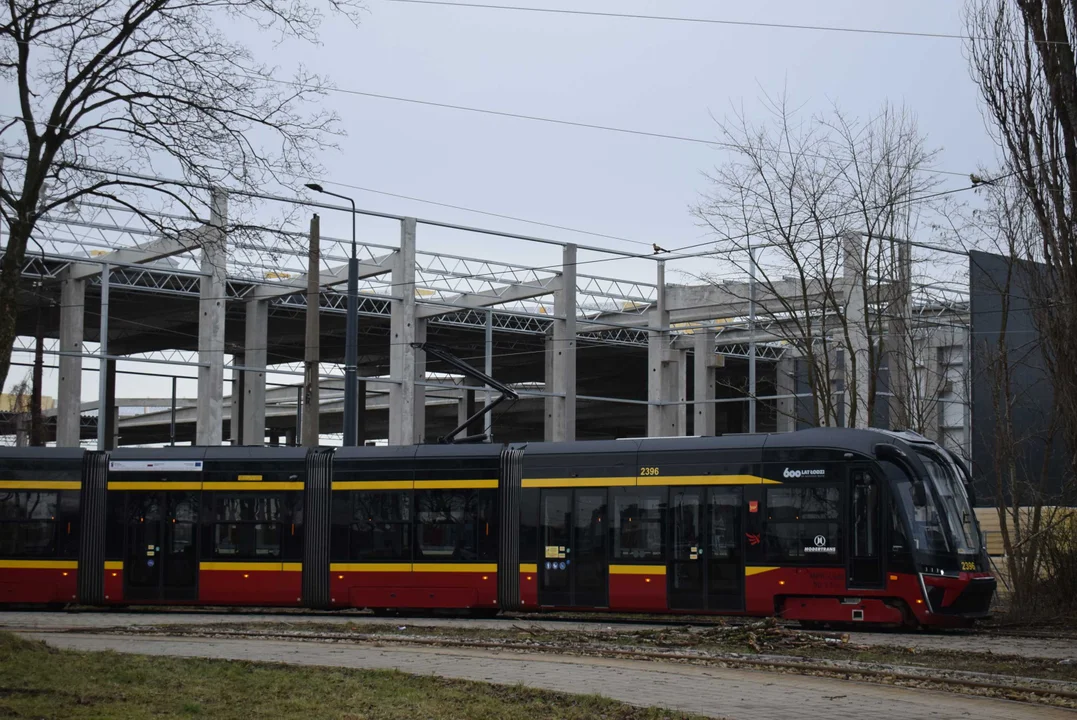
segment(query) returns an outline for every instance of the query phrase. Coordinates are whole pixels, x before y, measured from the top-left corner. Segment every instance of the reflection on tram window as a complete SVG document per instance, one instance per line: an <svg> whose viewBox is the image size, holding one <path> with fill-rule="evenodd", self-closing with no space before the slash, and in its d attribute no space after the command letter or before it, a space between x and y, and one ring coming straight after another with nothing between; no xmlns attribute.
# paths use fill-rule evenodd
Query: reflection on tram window
<svg viewBox="0 0 1077 720"><path fill-rule="evenodd" d="M213 503L213 556L234 559L277 559L281 557L282 533L283 521L287 520L286 503L283 493L271 494L222 494L215 497Z"/></svg>
<svg viewBox="0 0 1077 720"><path fill-rule="evenodd" d="M775 562L801 562L826 565L840 562L842 558L842 539L840 529L840 492L837 487L829 486L799 487L767 488L766 493L767 525L766 535L768 560Z"/></svg>
<svg viewBox="0 0 1077 720"><path fill-rule="evenodd" d="M411 560L411 493L396 491L351 491L333 493L333 520L331 546L331 557L334 561L345 562L350 560L402 562Z"/></svg>
<svg viewBox="0 0 1077 720"><path fill-rule="evenodd" d="M0 556L18 557L23 556L45 556L54 555L56 547L58 492L0 492Z"/></svg>
<svg viewBox="0 0 1077 720"><path fill-rule="evenodd" d="M639 491L614 491L613 496L613 557L618 560L660 560L664 557L663 540L663 522L666 501L664 490L641 490Z"/></svg>
<svg viewBox="0 0 1077 720"><path fill-rule="evenodd" d="M416 493L417 519L417 547L416 558L424 560L473 560L477 558L476 533L477 497L475 491L459 490L427 491Z"/></svg>
<svg viewBox="0 0 1077 720"><path fill-rule="evenodd" d="M493 514L496 501L496 491L463 489L422 491L416 493L416 534L417 542L415 560L420 561L471 561L496 559L496 528Z"/></svg>

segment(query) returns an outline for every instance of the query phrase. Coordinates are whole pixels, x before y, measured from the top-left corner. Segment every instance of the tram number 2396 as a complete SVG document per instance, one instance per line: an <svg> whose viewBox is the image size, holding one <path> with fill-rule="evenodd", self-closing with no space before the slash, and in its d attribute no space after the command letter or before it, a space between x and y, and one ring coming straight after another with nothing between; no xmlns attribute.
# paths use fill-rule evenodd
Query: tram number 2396
<svg viewBox="0 0 1077 720"><path fill-rule="evenodd" d="M643 477L654 476L660 476L660 471L658 467L641 467L640 469L639 476Z"/></svg>

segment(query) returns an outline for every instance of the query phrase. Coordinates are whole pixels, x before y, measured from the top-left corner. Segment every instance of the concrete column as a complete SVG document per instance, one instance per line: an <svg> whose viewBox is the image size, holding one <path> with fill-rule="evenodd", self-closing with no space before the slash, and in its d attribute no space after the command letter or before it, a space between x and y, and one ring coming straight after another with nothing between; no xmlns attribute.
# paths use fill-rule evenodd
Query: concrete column
<svg viewBox="0 0 1077 720"><path fill-rule="evenodd" d="M425 442L425 416L426 408L425 399L426 389L424 385L426 366L426 356L424 352L416 350L414 354L414 394L412 431L413 443L418 444ZM426 341L427 335L427 319L415 319L415 342L421 343Z"/></svg>
<svg viewBox="0 0 1077 720"><path fill-rule="evenodd" d="M227 286L226 281L227 248L226 244L227 196L223 191L214 189L211 196L210 231L204 235L201 247L201 271L204 275L201 280L199 307L199 333L198 344L200 365L198 375L198 397L196 421L196 444L202 446L219 446L222 442L225 318Z"/></svg>
<svg viewBox="0 0 1077 720"><path fill-rule="evenodd" d="M263 368L244 371L243 383L242 424L242 444L246 446L261 446L265 443L266 433L265 417L266 413L266 374L264 370L267 362L268 320L268 300L248 300L245 305L245 342L244 365L249 368Z"/></svg>
<svg viewBox="0 0 1077 720"><path fill-rule="evenodd" d="M577 245L569 244L563 248L562 288L554 292L554 310L555 318L552 325L552 333L547 342L548 352L550 356L550 377L553 396L549 398L547 413L549 424L548 436L551 441L574 441L576 436L576 280Z"/></svg>
<svg viewBox="0 0 1077 720"><path fill-rule="evenodd" d="M461 425L476 412L480 409L476 391L483 387L472 378L464 377L460 392L460 399L458 403L457 425ZM483 418L479 417L461 433L468 436L481 434L484 429Z"/></svg>
<svg viewBox="0 0 1077 720"><path fill-rule="evenodd" d="M544 392L548 394L544 399L544 442L552 442L554 438L554 398L551 394L555 391L554 374L554 356L553 325L548 328L544 341Z"/></svg>
<svg viewBox="0 0 1077 720"><path fill-rule="evenodd" d="M672 369L671 378L673 385L673 398L679 403L675 406L676 428L674 433L678 436L684 436L687 432L688 405L687 401L688 349L678 349L674 356L676 364Z"/></svg>
<svg viewBox="0 0 1077 720"><path fill-rule="evenodd" d="M363 380L357 380L357 405L356 446L363 446L366 441L366 399L367 383Z"/></svg>
<svg viewBox="0 0 1077 720"><path fill-rule="evenodd" d="M305 375L302 399L303 417L301 432L301 444L308 447L317 447L320 443L320 285L320 220L318 214L313 214L310 224L307 277L308 281L307 296L304 366Z"/></svg>
<svg viewBox="0 0 1077 720"><path fill-rule="evenodd" d="M105 402L103 410L99 411L99 417L104 417L105 427L105 450L111 450L117 448L119 431L119 415L116 403L116 360L107 360L105 366Z"/></svg>
<svg viewBox="0 0 1077 720"><path fill-rule="evenodd" d="M853 232L844 237L844 268L845 308L846 321L849 327L850 347L845 348L844 378L846 401L845 413L849 416L854 395L856 399L856 417L845 417L845 427L865 428L871 426L868 414L868 395L869 379L868 356L870 349L870 339L867 332L867 310L863 287L864 269L864 248L862 238ZM852 360L855 356L856 362L855 371Z"/></svg>
<svg viewBox="0 0 1077 720"><path fill-rule="evenodd" d="M425 429L425 391L416 381L425 375L425 359L411 344L425 340L425 323L416 317L415 280L416 222L412 217L401 221L401 245L392 273L393 292L401 297L391 302L390 335L390 375L394 383L390 388L389 427L389 444L394 445L408 445L422 442Z"/></svg>
<svg viewBox="0 0 1077 720"><path fill-rule="evenodd" d="M777 415L776 422L776 432L790 432L796 429L796 416L798 403L795 397L796 387L795 371L796 365L795 359L787 353L776 363L775 372L775 383L777 399L776 404Z"/></svg>
<svg viewBox="0 0 1077 720"><path fill-rule="evenodd" d="M716 407L714 403L715 395L715 371L718 357L715 353L715 334L713 330L698 330L694 337L694 416L693 435L713 436L715 432Z"/></svg>
<svg viewBox="0 0 1077 720"><path fill-rule="evenodd" d="M83 351L86 280L63 279L61 286L60 334L59 382L58 386L56 443L58 447L78 447L80 443L81 427L81 410Z"/></svg>
<svg viewBox="0 0 1077 720"><path fill-rule="evenodd" d="M229 438L232 446L243 445L242 423L244 394L243 389L243 372L233 368L231 372L231 391L230 395L231 405L230 409ZM243 366L245 362L244 354L238 353L233 355L232 366Z"/></svg>
<svg viewBox="0 0 1077 720"><path fill-rule="evenodd" d="M677 405L672 402L677 395L678 367L679 353L670 347L669 314L666 304L664 261L658 261L657 302L649 312L648 353L648 437L674 436L683 433L683 429L678 427L680 416Z"/></svg>

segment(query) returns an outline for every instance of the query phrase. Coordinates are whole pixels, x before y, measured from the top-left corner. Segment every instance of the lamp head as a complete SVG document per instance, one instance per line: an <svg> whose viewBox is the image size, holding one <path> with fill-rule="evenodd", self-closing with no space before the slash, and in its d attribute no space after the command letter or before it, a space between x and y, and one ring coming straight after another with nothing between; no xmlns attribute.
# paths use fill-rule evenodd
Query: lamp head
<svg viewBox="0 0 1077 720"><path fill-rule="evenodd" d="M316 192L320 193L325 192L323 188L320 184L314 183L306 183L306 187Z"/></svg>

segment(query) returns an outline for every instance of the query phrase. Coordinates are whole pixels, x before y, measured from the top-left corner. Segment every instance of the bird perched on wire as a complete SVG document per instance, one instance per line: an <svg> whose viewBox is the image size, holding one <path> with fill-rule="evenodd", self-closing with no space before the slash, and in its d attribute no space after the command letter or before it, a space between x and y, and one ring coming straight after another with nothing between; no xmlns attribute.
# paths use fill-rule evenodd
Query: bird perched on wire
<svg viewBox="0 0 1077 720"><path fill-rule="evenodd" d="M654 249L654 254L666 253L670 252L668 250L663 248L656 243L652 243L653 251Z"/></svg>

